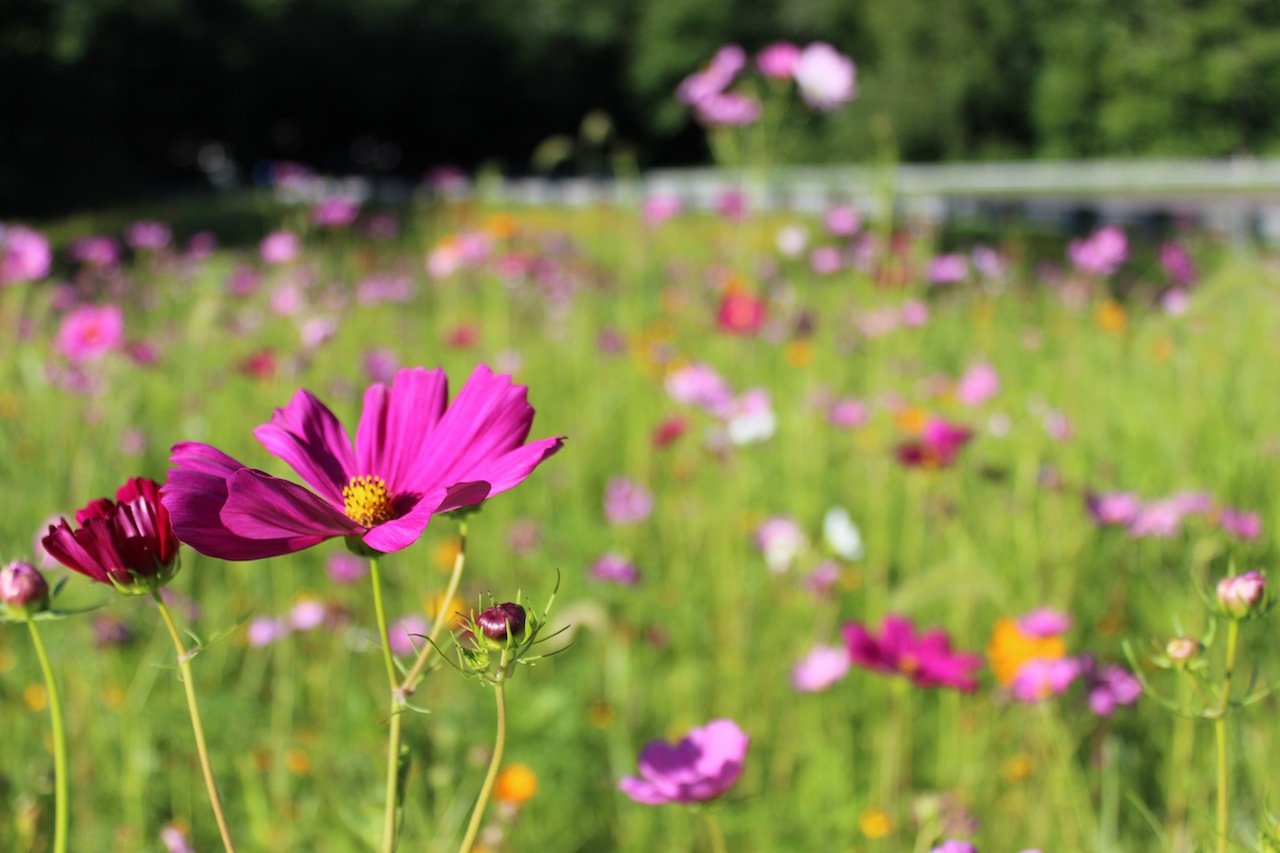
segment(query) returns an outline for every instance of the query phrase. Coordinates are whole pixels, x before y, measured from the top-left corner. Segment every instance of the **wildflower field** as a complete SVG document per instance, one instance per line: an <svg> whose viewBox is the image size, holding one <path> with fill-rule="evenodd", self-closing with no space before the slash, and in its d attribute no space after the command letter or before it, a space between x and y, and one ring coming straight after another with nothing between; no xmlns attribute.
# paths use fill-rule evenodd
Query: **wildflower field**
<svg viewBox="0 0 1280 853"><path fill-rule="evenodd" d="M63 701L69 850L216 850L219 842L180 674L194 687L228 830L239 850L384 850L388 788L395 777L400 850L874 850L1095 851L1265 849L1273 830L1274 656L1262 580L1272 567L1280 413L1271 365L1280 335L1280 293L1274 257L1226 250L1208 232L1153 236L1108 228L1074 241L970 243L834 208L825 215L683 211L672 201L555 211L439 201L391 211L264 205L257 237L237 243L152 222L70 221L37 230L5 226L0 469L11 496L1 522L5 559L35 564L40 577L5 569L0 681L6 747L0 755L0 849L53 850L56 793L49 690L24 619L43 608L41 576L65 619L35 621ZM487 808L471 820L494 751L497 691L505 692L505 745ZM369 568L374 553L395 665L383 656ZM127 486L114 505L88 507L139 476L162 486L158 499ZM406 759L388 770L388 731L395 719ZM389 693L419 658L424 676L408 695ZM245 510L242 478L266 490ZM174 640L199 653L176 665ZM441 599L459 568L456 598Z"/></svg>

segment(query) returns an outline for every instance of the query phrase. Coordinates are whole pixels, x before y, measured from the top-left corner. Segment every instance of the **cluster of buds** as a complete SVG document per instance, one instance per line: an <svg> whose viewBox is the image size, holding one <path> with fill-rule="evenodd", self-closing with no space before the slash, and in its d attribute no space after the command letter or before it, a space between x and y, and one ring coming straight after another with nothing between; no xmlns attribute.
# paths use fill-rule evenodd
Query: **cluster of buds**
<svg viewBox="0 0 1280 853"><path fill-rule="evenodd" d="M517 664L531 664L544 656L530 654L548 620L551 600L540 615L532 612L530 608L514 602L495 604L491 601L489 607L461 619L465 629L453 638L458 652L458 669L465 675L493 684L504 682L509 679Z"/></svg>

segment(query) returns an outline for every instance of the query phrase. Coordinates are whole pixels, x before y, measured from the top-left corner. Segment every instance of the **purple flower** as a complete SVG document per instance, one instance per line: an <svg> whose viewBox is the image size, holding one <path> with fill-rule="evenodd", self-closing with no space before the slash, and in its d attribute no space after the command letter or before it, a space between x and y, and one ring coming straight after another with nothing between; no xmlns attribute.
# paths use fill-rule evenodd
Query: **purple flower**
<svg viewBox="0 0 1280 853"><path fill-rule="evenodd" d="M796 664L792 671L791 684L797 690L803 692L819 692L827 689L842 679L851 667L850 655L847 649L833 646L819 645Z"/></svg>
<svg viewBox="0 0 1280 853"><path fill-rule="evenodd" d="M172 233L168 226L160 222L148 220L140 220L129 225L125 231L125 242L136 251L157 251L166 247L172 239Z"/></svg>
<svg viewBox="0 0 1280 853"><path fill-rule="evenodd" d="M1000 387L1000 382L998 374L990 364L981 363L970 367L957 383L956 396L962 404L972 407L981 405L999 393Z"/></svg>
<svg viewBox="0 0 1280 853"><path fill-rule="evenodd" d="M604 501L604 512L609 524L627 524L640 522L649 517L653 508L653 496L648 490L628 477L622 476L615 476L608 481Z"/></svg>
<svg viewBox="0 0 1280 853"><path fill-rule="evenodd" d="M248 644L255 648L265 647L286 638L291 632L290 627L286 621L273 617L260 616L251 620L247 628L246 637Z"/></svg>
<svg viewBox="0 0 1280 853"><path fill-rule="evenodd" d="M590 567L590 575L596 580L628 586L636 584L639 579L639 573L635 564L622 555L610 552L603 555L593 561Z"/></svg>
<svg viewBox="0 0 1280 853"><path fill-rule="evenodd" d="M91 266L99 268L112 267L119 263L121 252L120 246L114 238L103 236L86 236L75 241L69 248L69 255L72 260Z"/></svg>
<svg viewBox="0 0 1280 853"><path fill-rule="evenodd" d="M938 628L918 636L911 621L902 616L888 616L882 621L880 637L873 636L861 623L847 623L842 630L852 663L879 672L904 675L918 686L927 688L952 687L968 692L976 689L978 685L972 674L983 665L980 655L952 652L947 634Z"/></svg>
<svg viewBox="0 0 1280 853"><path fill-rule="evenodd" d="M823 42L816 42L809 45L801 52L794 69L794 78L802 98L813 109L824 112L829 112L852 100L856 93L855 68L851 59L835 50L831 45Z"/></svg>
<svg viewBox="0 0 1280 853"><path fill-rule="evenodd" d="M1127 258L1127 239L1124 232L1116 226L1105 226L1097 230L1086 239L1073 240L1069 245L1068 256L1072 264L1080 271L1094 276L1111 276Z"/></svg>
<svg viewBox="0 0 1280 853"><path fill-rule="evenodd" d="M619 783L619 789L632 799L643 804L690 803L708 801L724 795L740 778L750 738L730 719L718 719L692 731L676 745L661 741L652 741L645 746L638 759L639 777L625 777Z"/></svg>
<svg viewBox="0 0 1280 853"><path fill-rule="evenodd" d="M788 42L779 42L767 46L758 53L756 59L756 66L765 77L778 80L787 80L792 78L801 53L800 48L795 44Z"/></svg>
<svg viewBox="0 0 1280 853"><path fill-rule="evenodd" d="M1150 502L1142 505L1128 526L1129 535L1135 538L1154 537L1167 538L1176 535L1181 529L1181 524L1184 513L1183 504L1175 499L1165 499Z"/></svg>
<svg viewBox="0 0 1280 853"><path fill-rule="evenodd" d="M969 269L968 258L962 254L957 253L935 256L930 263L928 277L931 284L938 285L956 284L967 278Z"/></svg>
<svg viewBox="0 0 1280 853"><path fill-rule="evenodd" d="M0 286L35 280L45 277L49 272L52 257L48 239L38 231L22 226L12 226L0 229Z"/></svg>
<svg viewBox="0 0 1280 853"><path fill-rule="evenodd" d="M706 67L684 79L677 88L676 95L681 102L695 108L707 98L722 93L746 65L746 55L742 48L736 45L726 45L720 49Z"/></svg>
<svg viewBox="0 0 1280 853"><path fill-rule="evenodd" d="M1086 658L1082 663L1082 670L1089 690L1088 701L1090 708L1096 715L1105 717L1111 715L1117 706L1134 704L1142 694L1142 685L1134 675L1122 667L1115 665L1098 666L1092 659Z"/></svg>
<svg viewBox="0 0 1280 853"><path fill-rule="evenodd" d="M297 258L301 250L301 242L297 235L288 231L274 231L264 237L259 246L260 255L264 263L271 264L282 264L291 262Z"/></svg>
<svg viewBox="0 0 1280 853"><path fill-rule="evenodd" d="M1251 541L1259 537L1262 531L1262 522L1259 514L1255 512L1243 511L1228 507L1222 510L1218 517L1219 526L1226 532L1235 538L1247 541Z"/></svg>
<svg viewBox="0 0 1280 853"><path fill-rule="evenodd" d="M1086 496L1086 505L1089 513L1096 524L1104 526L1123 526L1131 524L1142 510L1142 502L1136 494L1128 492L1091 493Z"/></svg>
<svg viewBox="0 0 1280 853"><path fill-rule="evenodd" d="M861 220L859 214L851 205L834 205L827 210L824 216L824 223L829 233L835 236L844 237L851 237L858 232L861 227Z"/></svg>
<svg viewBox="0 0 1280 853"><path fill-rule="evenodd" d="M1194 284L1199 277L1199 272L1190 254L1184 247L1177 243L1165 243L1160 247L1159 256L1159 262L1170 282L1176 288L1187 288Z"/></svg>
<svg viewBox="0 0 1280 853"><path fill-rule="evenodd" d="M360 205L358 201L352 198L344 196L333 196L317 203L311 210L311 221L320 228L341 228L350 225L356 218L359 213Z"/></svg>
<svg viewBox="0 0 1280 853"><path fill-rule="evenodd" d="M295 552L340 535L378 553L403 550L419 538L434 514L476 504L517 485L563 444L560 437L525 443L535 412L526 400L527 389L479 365L450 405L444 370L401 369L390 388L377 382L368 388L354 447L347 432L330 410L304 389L254 433L267 450L287 462L312 490L248 467L207 444L185 442L174 446L170 461L174 464L163 498L179 537L203 554L230 560L253 560Z"/></svg>
<svg viewBox="0 0 1280 853"><path fill-rule="evenodd" d="M333 552L326 561L326 570L330 578L335 582L341 584L350 584L360 581L369 574L370 568L366 559L343 550Z"/></svg>
<svg viewBox="0 0 1280 853"><path fill-rule="evenodd" d="M1048 659L1038 658L1027 661L1019 667L1010 686L1010 690L1015 699L1022 702L1035 703L1063 693L1082 673L1081 663L1073 658Z"/></svg>

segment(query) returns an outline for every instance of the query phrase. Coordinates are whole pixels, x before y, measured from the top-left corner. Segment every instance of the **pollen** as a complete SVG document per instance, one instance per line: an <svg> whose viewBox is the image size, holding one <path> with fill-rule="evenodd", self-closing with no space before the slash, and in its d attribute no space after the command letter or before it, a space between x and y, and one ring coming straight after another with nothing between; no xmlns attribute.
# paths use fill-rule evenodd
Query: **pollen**
<svg viewBox="0 0 1280 853"><path fill-rule="evenodd" d="M343 488L344 512L347 517L364 527L371 528L392 519L394 515L392 496L382 478L374 476L353 477L347 486Z"/></svg>

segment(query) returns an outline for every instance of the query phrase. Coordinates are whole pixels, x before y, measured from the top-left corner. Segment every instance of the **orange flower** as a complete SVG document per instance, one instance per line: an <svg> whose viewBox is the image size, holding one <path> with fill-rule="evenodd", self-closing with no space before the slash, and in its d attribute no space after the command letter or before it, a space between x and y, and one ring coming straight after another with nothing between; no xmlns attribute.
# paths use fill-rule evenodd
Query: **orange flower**
<svg viewBox="0 0 1280 853"><path fill-rule="evenodd" d="M494 796L500 801L518 806L523 804L533 797L537 792L538 782L536 774L529 766L522 764L513 764L504 768L500 773L495 783Z"/></svg>
<svg viewBox="0 0 1280 853"><path fill-rule="evenodd" d="M1099 305L1095 312L1095 321L1099 328L1106 332L1114 334L1124 331L1127 326L1127 313L1122 305L1112 300L1106 300Z"/></svg>
<svg viewBox="0 0 1280 853"><path fill-rule="evenodd" d="M1061 637L1035 637L1025 634L1019 627L1017 621L1011 618L1001 618L996 622L991 639L987 647L987 655L998 682L1005 687L1011 684L1020 668L1030 660L1039 659L1061 659L1067 654L1065 644Z"/></svg>

